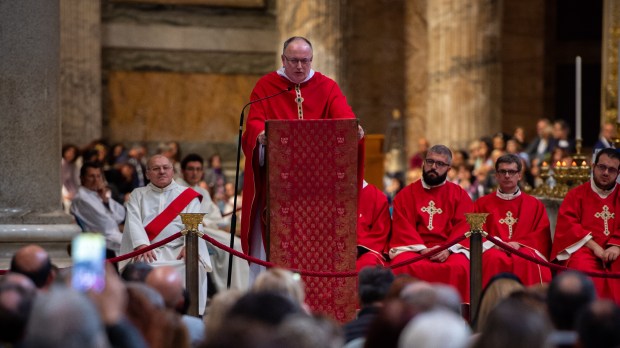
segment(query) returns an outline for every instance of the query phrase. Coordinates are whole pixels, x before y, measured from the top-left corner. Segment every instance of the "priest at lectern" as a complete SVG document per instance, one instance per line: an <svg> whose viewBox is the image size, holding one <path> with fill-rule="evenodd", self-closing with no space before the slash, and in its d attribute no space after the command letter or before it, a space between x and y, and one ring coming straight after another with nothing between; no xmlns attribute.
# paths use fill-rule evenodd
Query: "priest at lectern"
<svg viewBox="0 0 620 348"><path fill-rule="evenodd" d="M283 120L354 119L355 115L335 81L312 69L313 51L310 41L302 37L292 37L284 42L281 58L282 67L276 71L266 75L258 81L251 94L250 101L257 101L250 106L247 125L242 140L242 147L246 157L241 225L241 237L244 252L264 260L266 259L265 238L265 211L266 204L265 157L265 120ZM250 283L264 267L251 263L250 270ZM358 135L364 136L360 126Z"/></svg>

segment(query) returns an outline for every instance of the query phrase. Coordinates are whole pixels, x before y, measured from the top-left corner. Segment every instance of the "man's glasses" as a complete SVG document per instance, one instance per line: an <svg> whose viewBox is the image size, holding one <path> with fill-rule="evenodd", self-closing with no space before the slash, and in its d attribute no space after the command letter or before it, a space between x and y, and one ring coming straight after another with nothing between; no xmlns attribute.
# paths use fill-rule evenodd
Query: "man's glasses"
<svg viewBox="0 0 620 348"><path fill-rule="evenodd" d="M512 177L516 175L516 174L520 172L516 170L510 170L500 169L499 171L498 169L498 174L502 176L506 176L507 175L510 177Z"/></svg>
<svg viewBox="0 0 620 348"><path fill-rule="evenodd" d="M597 164L596 163L595 168L602 172L608 171L610 175L614 175L618 174L618 169L613 167L609 167L605 165L601 164Z"/></svg>
<svg viewBox="0 0 620 348"><path fill-rule="evenodd" d="M288 62L295 66L296 66L300 63L305 66L312 62L313 57L300 59L294 58L290 58L285 55L282 56L286 59L287 63Z"/></svg>
<svg viewBox="0 0 620 348"><path fill-rule="evenodd" d="M173 167L171 166L162 166L160 167L152 167L148 168L149 171L158 172L162 170L164 171L168 171L173 169Z"/></svg>
<svg viewBox="0 0 620 348"><path fill-rule="evenodd" d="M434 165L438 166L436 167L439 168L444 168L450 166L449 164L441 161L436 161L432 159L427 159L429 158L425 159L425 164L431 167Z"/></svg>

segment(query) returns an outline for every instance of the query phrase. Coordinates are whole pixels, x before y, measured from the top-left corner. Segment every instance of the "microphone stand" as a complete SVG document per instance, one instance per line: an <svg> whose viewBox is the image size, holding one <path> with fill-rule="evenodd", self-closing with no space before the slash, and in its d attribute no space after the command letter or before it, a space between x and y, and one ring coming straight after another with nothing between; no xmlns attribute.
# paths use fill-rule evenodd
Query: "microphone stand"
<svg viewBox="0 0 620 348"><path fill-rule="evenodd" d="M234 238L236 233L237 207L237 191L239 179L241 149L241 147L244 118L244 112L246 108L252 104L274 97L289 91L294 87L289 85L289 87L277 93L248 102L242 109L240 116L240 120L238 136L235 179L235 194L233 200L233 207L231 219L230 236L230 248L234 250ZM232 276L233 254L229 252L229 260L227 280L227 289L230 289ZM244 203L248 205L248 202Z"/></svg>

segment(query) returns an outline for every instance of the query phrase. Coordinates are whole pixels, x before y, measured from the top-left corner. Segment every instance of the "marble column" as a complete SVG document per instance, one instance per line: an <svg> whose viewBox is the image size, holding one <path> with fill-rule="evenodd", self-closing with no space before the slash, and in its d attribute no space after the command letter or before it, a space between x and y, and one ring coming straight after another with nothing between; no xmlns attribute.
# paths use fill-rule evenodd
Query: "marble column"
<svg viewBox="0 0 620 348"><path fill-rule="evenodd" d="M620 43L620 0L604 0L603 19L602 62L602 82L601 105L601 125L605 122L611 122L615 123L618 119L619 110L620 106L618 104L620 91L619 88L619 79L620 73L619 68L620 55L619 57Z"/></svg>
<svg viewBox="0 0 620 348"><path fill-rule="evenodd" d="M465 147L470 141L484 135L489 135L500 130L501 112L501 71L500 56L501 24L501 1L473 0L443 0L439 1L427 1L426 6L428 54L426 67L428 81L424 131L431 144L442 143L451 146ZM425 81L413 80L407 82L408 88L415 90L417 84L421 84ZM406 40L419 40L419 38L411 37ZM416 102L408 99L408 103Z"/></svg>
<svg viewBox="0 0 620 348"><path fill-rule="evenodd" d="M405 1L405 33L404 37L405 73L405 135L407 152L406 159L417 153L418 139L426 136L428 87L428 53L429 45L427 20L427 0Z"/></svg>
<svg viewBox="0 0 620 348"><path fill-rule="evenodd" d="M55 263L63 267L69 260L65 247L73 236L80 230L61 209L60 147L59 82L60 71L59 56L59 1L22 0L0 2L0 51L2 55L0 62L0 116L2 126L0 130L0 147L4 153L0 157L0 269L5 269L13 252L22 245L30 243L39 244L48 249Z"/></svg>
<svg viewBox="0 0 620 348"><path fill-rule="evenodd" d="M316 0L310 1L298 0L277 1L277 26L280 36L277 60L277 67L281 66L280 55L282 51L282 43L291 36L303 36L310 40L313 46L313 68L339 82L341 78L341 64L343 51L342 47L341 8L341 0Z"/></svg>
<svg viewBox="0 0 620 348"><path fill-rule="evenodd" d="M62 123L62 143L73 143L81 147L102 136L101 79L101 7L100 0L60 0L60 112Z"/></svg>

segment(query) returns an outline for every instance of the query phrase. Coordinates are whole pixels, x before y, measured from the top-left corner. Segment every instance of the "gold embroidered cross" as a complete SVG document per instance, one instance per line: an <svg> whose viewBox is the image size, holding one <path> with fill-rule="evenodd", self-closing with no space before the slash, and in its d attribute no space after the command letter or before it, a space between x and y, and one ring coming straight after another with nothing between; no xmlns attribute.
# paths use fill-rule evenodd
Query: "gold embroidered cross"
<svg viewBox="0 0 620 348"><path fill-rule="evenodd" d="M295 87L296 95L295 100L297 104L298 112L298 119L303 119L303 109L302 104L304 100L304 99L301 95L300 86L298 83Z"/></svg>
<svg viewBox="0 0 620 348"><path fill-rule="evenodd" d="M615 213L610 213L607 205L603 205L603 210L604 211L595 213L595 217L603 219L604 223L604 233L607 237L610 233L608 225L608 220L612 218L615 218Z"/></svg>
<svg viewBox="0 0 620 348"><path fill-rule="evenodd" d="M514 218L512 212L508 211L505 218L500 219L499 222L501 224L505 224L508 226L509 232L509 239L513 238L512 237L513 231L513 225L517 223L518 222L518 218Z"/></svg>
<svg viewBox="0 0 620 348"><path fill-rule="evenodd" d="M437 214L441 214L443 212L441 208L435 208L435 202L431 200L428 205L428 207L422 207L420 211L425 212L429 214L429 222L427 227L429 230L433 230L433 215Z"/></svg>

